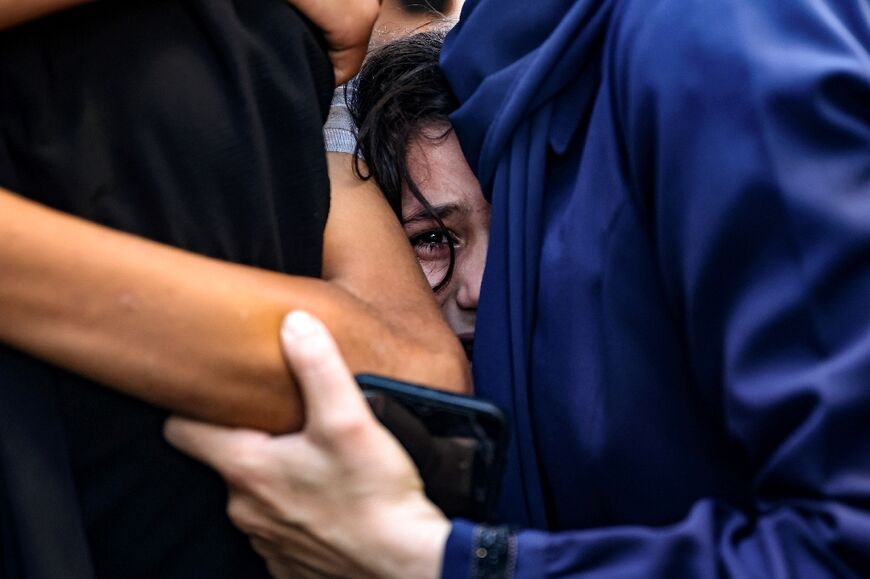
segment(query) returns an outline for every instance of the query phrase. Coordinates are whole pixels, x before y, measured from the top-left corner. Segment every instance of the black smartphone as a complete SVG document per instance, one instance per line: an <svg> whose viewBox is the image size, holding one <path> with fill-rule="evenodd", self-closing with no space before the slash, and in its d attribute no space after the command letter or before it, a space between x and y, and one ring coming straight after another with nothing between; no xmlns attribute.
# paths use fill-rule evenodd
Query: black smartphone
<svg viewBox="0 0 870 579"><path fill-rule="evenodd" d="M478 522L490 521L498 497L504 465L506 440L506 425L503 413L494 405L478 398L449 393L373 375L362 374L356 378L376 416L400 442L414 461L421 475L427 496L449 517L462 517Z"/></svg>

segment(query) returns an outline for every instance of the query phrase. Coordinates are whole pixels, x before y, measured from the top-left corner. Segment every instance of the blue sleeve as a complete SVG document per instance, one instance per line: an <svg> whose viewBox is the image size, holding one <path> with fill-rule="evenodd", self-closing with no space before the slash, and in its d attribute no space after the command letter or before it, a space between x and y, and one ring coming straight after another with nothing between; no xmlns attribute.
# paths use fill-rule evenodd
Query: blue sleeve
<svg viewBox="0 0 870 579"><path fill-rule="evenodd" d="M867 576L870 571L870 53L870 7L865 0L720 0L701 2L668 0L656 3L624 2L616 14L619 29L611 36L604 77L621 137L625 172L650 227L662 279L677 316L682 320L696 382L722 404L728 433L753 464L754 505L742 511L714 499L698 501L681 521L666 527L616 527L559 533L520 531L515 577L645 578L708 577L798 578ZM462 577L473 548L467 523L457 524L446 551L444 577Z"/></svg>
<svg viewBox="0 0 870 579"><path fill-rule="evenodd" d="M452 528L445 547L445 553L442 566L442 579L471 579L472 572L474 524L468 521L456 518L452 523Z"/></svg>

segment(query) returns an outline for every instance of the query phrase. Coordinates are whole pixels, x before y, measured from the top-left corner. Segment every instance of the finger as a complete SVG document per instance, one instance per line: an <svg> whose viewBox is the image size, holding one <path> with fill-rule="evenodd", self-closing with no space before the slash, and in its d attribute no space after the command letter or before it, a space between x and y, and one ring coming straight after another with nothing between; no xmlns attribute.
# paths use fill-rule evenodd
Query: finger
<svg viewBox="0 0 870 579"><path fill-rule="evenodd" d="M326 543L318 540L313 536L300 528L287 527L284 531L280 540L276 541L265 540L261 537L251 536L250 542L255 551L266 560L273 562L284 568L303 568L318 576L333 577L342 577L351 576L363 579L357 565L350 559Z"/></svg>
<svg viewBox="0 0 870 579"><path fill-rule="evenodd" d="M331 576L320 572L306 565L291 558L286 558L279 561L278 560L266 558L266 565L270 575L275 579L331 579L336 576Z"/></svg>
<svg viewBox="0 0 870 579"><path fill-rule="evenodd" d="M351 80L359 71L367 52L367 45L363 45L355 47L339 50L330 51L330 58L333 63L336 81L336 85L339 86Z"/></svg>
<svg viewBox="0 0 870 579"><path fill-rule="evenodd" d="M285 522L276 520L268 515L269 507L261 504L257 500L243 492L231 488L226 509L228 517L235 527L247 535L269 541L274 541L281 533L282 526Z"/></svg>
<svg viewBox="0 0 870 579"><path fill-rule="evenodd" d="M270 575L274 579L302 579L331 577L329 575L319 573L312 567L297 560L295 556L286 554L270 543L251 537L250 542L253 549L265 562Z"/></svg>
<svg viewBox="0 0 870 579"><path fill-rule="evenodd" d="M227 478L231 478L235 467L241 458L250 460L256 442L265 443L270 439L267 434L249 430L223 427L174 416L168 419L164 425L164 437L172 446L196 459L209 465Z"/></svg>
<svg viewBox="0 0 870 579"><path fill-rule="evenodd" d="M306 312L294 311L287 315L282 326L282 344L285 355L296 377L306 407L306 427L322 424L340 416L365 416L369 411L361 392L342 357L334 340L323 323Z"/></svg>

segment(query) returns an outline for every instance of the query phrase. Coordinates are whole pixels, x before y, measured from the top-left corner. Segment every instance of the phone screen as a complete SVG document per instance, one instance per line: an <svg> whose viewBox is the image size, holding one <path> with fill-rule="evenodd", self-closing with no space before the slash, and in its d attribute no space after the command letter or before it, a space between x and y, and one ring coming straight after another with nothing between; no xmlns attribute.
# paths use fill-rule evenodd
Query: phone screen
<svg viewBox="0 0 870 579"><path fill-rule="evenodd" d="M479 521L488 519L494 506L500 482L504 450L504 420L497 408L479 399L451 394L373 376L357 376L366 397L376 416L399 440L419 469L427 496L449 516L458 516Z"/></svg>

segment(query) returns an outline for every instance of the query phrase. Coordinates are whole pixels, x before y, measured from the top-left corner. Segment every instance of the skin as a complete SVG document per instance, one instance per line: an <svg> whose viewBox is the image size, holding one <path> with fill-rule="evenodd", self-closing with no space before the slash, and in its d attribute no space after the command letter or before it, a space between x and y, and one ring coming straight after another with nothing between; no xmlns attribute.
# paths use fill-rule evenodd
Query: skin
<svg viewBox="0 0 870 579"><path fill-rule="evenodd" d="M366 54L373 25L379 17L381 0L289 0L289 3L306 15L324 34L330 59L333 64L337 85L343 84L352 78L358 71Z"/></svg>
<svg viewBox="0 0 870 579"><path fill-rule="evenodd" d="M217 470L229 484L228 512L235 525L248 535L254 548L266 561L271 574L278 579L317 577L361 577L429 579L439 578L445 545L451 522L425 497L419 475L405 451L374 417L364 401L325 326L310 315L296 311L285 319L281 339L287 362L298 379L309 417L304 430L296 435L273 437L251 430L233 430L179 418L169 419L164 433L171 444ZM445 127L434 127L409 149L409 170L416 183L446 225L456 244L455 275L437 296L443 312L456 332L473 330L488 236L490 210L452 132L441 140ZM403 225L431 286L439 282L450 256L442 232L435 230L435 221L421 214L422 207L407 190L403 197Z"/></svg>
<svg viewBox="0 0 870 579"><path fill-rule="evenodd" d="M451 523L423 494L422 483L408 455L373 416L351 376L325 326L307 313L295 312L286 318L282 332L283 350L290 366L299 378L309 419L302 433L275 437L251 430L229 429L179 418L169 419L164 430L169 443L216 469L227 481L230 491L228 513L235 524L250 536L253 547L266 560L270 573L278 579L325 577L401 579L434 579L440 576L442 558Z"/></svg>
<svg viewBox="0 0 870 579"><path fill-rule="evenodd" d="M381 0L288 0L289 4L295 7L323 31L328 53L333 66L337 84L342 84L354 76L359 69L367 51L372 28L379 16ZM0 30L1 30L75 6L88 3L94 0L0 0Z"/></svg>
<svg viewBox="0 0 870 579"><path fill-rule="evenodd" d="M225 424L257 427L274 433L298 429L304 419L292 377L287 373L275 338L281 317L287 310L305 306L329 324L353 370L379 373L465 392L471 383L462 351L440 316L399 226L377 187L353 179L349 158L329 156L329 171L332 184L332 203L324 239L323 280L287 276L209 259L105 228L51 210L0 189L0 320L0 341L123 392L180 413ZM0 1L0 25L8 26L74 4L33 0ZM370 30L372 17L343 24ZM298 7L316 12L331 3L302 3ZM365 244L359 243L357 231L368 230Z"/></svg>
<svg viewBox="0 0 870 579"><path fill-rule="evenodd" d="M78 5L87 3L92 0L0 0L0 30L4 29L65 9Z"/></svg>
<svg viewBox="0 0 870 579"><path fill-rule="evenodd" d="M425 28L429 24L444 19L456 19L465 0L454 0L450 3L447 12L443 14L419 13L413 14L406 11L399 0L383 0L380 13L372 31L371 49Z"/></svg>
<svg viewBox="0 0 870 579"><path fill-rule="evenodd" d="M165 434L170 443L220 472L229 485L228 513L235 525L248 535L255 550L264 558L271 574L278 579L317 577L361 577L437 579L451 522L424 496L420 477L407 454L374 417L364 401L324 324L307 314L295 311L285 319L281 341L288 364L299 380L308 418L304 431L295 435L273 437L251 430L229 429L176 417L166 423ZM451 131L445 140L423 139L411 145L408 162L412 177L444 223L455 243L456 261L452 279L435 297L455 333L467 338L473 331L488 240L490 208ZM440 281L450 255L444 237L407 189L402 198L404 230L431 287ZM433 127L429 137L444 134L445 127Z"/></svg>
<svg viewBox="0 0 870 579"><path fill-rule="evenodd" d="M273 438L261 432L230 429L176 419L167 426L167 436L176 444L220 469L219 461L230 461L222 471L231 487L230 513L237 525L251 533L254 547L266 558L270 569L277 577L337 576L437 577L450 522L423 495L421 482L408 456L369 412L341 355L354 356L355 348L341 344L344 339L369 344L371 356L413 344L416 327L399 338L397 321L374 317L372 309L345 289L359 283L363 292L375 278L336 274L331 261L323 266L333 280L297 280L293 289L290 278L208 259L100 227L41 207L0 189L0 262L6 275L0 277L0 317L6 326L26 329L8 341L33 345L34 353L142 397L211 420L223 420L230 409L230 423L244 424L239 415L249 416L252 426L275 430L299 427L302 413L285 372L276 372L274 337L276 312L288 309L287 296L305 286L310 290L302 302L325 319L334 314L333 324L348 324L347 335L334 342L323 324L304 314L284 324L284 354L305 390L308 414L303 434ZM10 15L0 26L10 26L77 2L51 3L34 1L0 5L0 14ZM440 366L467 384L467 369L451 372L457 358L448 356L411 355L414 376ZM350 511L361 513L353 525L335 525ZM435 340L431 320L424 320L429 348ZM405 311L427 310L425 301L410 305ZM380 293L371 299L391 304L390 296ZM332 59L345 55L340 42ZM352 204L344 218L351 219L357 210ZM420 273L406 283L421 285ZM296 494L278 493L282 489L296 489ZM224 410L212 401L222 397ZM336 63L337 79L344 74ZM203 403L212 410L197 411ZM353 19L340 19L349 27Z"/></svg>
<svg viewBox="0 0 870 579"><path fill-rule="evenodd" d="M488 245L491 207L483 196L478 182L465 159L455 133L449 131L444 139L438 139L449 127L431 127L421 139L416 139L409 148L408 166L411 177L446 227L454 244L455 256L454 270L448 283L435 294L443 315L452 329L464 343L469 344L473 338L481 284ZM433 288L441 281L449 265L450 253L447 239L419 201L406 188L402 197L402 215L403 227L429 283Z"/></svg>
<svg viewBox="0 0 870 579"><path fill-rule="evenodd" d="M255 426L275 433L298 429L304 420L292 376L288 374L275 339L282 316L289 309L304 307L316 312L330 325L355 372L376 372L463 391L469 383L467 366L460 346L441 317L398 224L379 191L365 183L354 189L335 193L324 241L324 279L294 277L211 259L106 228L49 209L0 190L0 265L4 274L0 278L0 336L2 342L131 395L178 412L225 424ZM377 223L366 244L358 244L354 232Z"/></svg>

